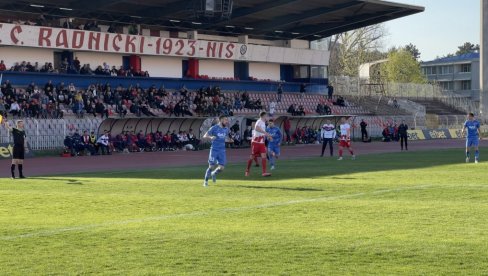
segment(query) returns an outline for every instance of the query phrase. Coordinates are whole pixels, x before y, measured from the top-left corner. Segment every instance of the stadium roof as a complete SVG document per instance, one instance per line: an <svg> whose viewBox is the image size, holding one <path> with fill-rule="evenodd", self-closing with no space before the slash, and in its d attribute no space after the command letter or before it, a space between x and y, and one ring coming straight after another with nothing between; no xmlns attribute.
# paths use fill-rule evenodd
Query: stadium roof
<svg viewBox="0 0 488 276"><path fill-rule="evenodd" d="M456 56L446 57L440 58L435 60L424 62L422 62L422 65L436 64L445 63L456 63L470 61L475 60L479 60L480 56L480 52L472 52L474 53L469 53Z"/></svg>
<svg viewBox="0 0 488 276"><path fill-rule="evenodd" d="M278 39L303 39L312 41L346 31L395 19L424 11L423 7L376 0L234 0L232 15L229 19L217 22L198 20L194 11L194 1L190 0L18 0L14 1L0 0L0 10L33 14L43 14L55 17L73 17L123 23L134 23L178 30L196 30L201 33L225 35L237 35L246 34L253 38Z"/></svg>

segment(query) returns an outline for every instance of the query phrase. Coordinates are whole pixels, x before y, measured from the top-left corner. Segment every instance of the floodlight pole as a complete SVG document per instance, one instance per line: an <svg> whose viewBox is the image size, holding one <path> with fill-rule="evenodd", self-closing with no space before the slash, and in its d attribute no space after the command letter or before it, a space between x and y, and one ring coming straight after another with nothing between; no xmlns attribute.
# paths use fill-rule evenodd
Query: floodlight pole
<svg viewBox="0 0 488 276"><path fill-rule="evenodd" d="M488 120L488 1L480 0L481 20L481 32L480 45L480 112L480 117L486 121Z"/></svg>

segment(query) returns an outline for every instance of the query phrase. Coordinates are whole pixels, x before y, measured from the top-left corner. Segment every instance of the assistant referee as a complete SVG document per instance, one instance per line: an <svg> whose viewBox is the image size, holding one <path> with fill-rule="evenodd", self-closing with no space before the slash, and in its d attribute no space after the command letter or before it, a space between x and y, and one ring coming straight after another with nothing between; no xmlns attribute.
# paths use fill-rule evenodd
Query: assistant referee
<svg viewBox="0 0 488 276"><path fill-rule="evenodd" d="M23 168L24 156L26 152L28 153L27 143L26 138L26 134L24 128L24 123L21 119L16 122L16 127L11 127L8 122L5 121L4 125L12 134L14 143L12 155L12 159L11 172L12 179L15 179L15 166L18 165L19 178L27 178L23 174Z"/></svg>

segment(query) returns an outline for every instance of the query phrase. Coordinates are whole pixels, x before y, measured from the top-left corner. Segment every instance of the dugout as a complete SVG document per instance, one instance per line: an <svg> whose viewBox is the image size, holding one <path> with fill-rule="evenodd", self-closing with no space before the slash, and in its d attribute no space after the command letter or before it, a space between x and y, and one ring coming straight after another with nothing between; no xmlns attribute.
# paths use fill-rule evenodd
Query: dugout
<svg viewBox="0 0 488 276"><path fill-rule="evenodd" d="M187 131L191 128L196 137L201 137L210 128L215 120L214 116L210 118L192 117L175 117L171 118L125 118L121 119L111 118L104 120L100 125L98 129L100 135L104 130L108 130L114 135L128 131L138 133L141 131L146 134L153 132L160 131L164 134L168 132L176 131L177 134L180 131ZM289 118L291 123L291 132L295 132L296 128L301 128L305 126L317 129L327 122L339 125L341 117L352 118L351 125L355 124L355 115L325 115L323 116L280 116L274 117L275 124L282 129L285 118ZM238 116L233 117L229 117L230 127L237 121L239 121L241 136L247 126L252 124L252 122L256 121L258 117Z"/></svg>

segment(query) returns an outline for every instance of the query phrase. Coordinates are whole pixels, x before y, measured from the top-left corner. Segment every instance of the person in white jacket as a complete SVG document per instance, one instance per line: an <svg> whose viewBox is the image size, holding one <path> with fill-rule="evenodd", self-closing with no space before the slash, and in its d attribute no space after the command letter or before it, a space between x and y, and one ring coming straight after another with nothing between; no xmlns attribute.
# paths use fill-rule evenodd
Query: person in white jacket
<svg viewBox="0 0 488 276"><path fill-rule="evenodd" d="M323 142L321 156L322 158L323 156L328 143L329 144L330 154L330 156L333 156L333 142L336 137L336 130L334 125L329 122L326 122L322 127L321 132L321 134L322 144Z"/></svg>

